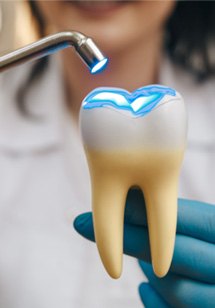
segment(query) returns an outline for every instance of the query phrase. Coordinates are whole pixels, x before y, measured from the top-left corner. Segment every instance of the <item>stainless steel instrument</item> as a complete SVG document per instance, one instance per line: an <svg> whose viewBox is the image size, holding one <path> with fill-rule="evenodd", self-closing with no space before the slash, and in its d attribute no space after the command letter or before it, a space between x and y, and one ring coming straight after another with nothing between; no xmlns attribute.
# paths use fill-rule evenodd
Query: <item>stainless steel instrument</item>
<svg viewBox="0 0 215 308"><path fill-rule="evenodd" d="M24 47L11 52L0 57L0 72L4 71L12 67L28 61L35 60L45 56L50 55L60 50L73 46L80 57L87 66L91 72L93 74L98 72L105 68L108 60L102 53L93 41L92 39L87 37L83 34L79 32L73 31L68 31L64 32L61 32L48 36L37 41Z"/></svg>

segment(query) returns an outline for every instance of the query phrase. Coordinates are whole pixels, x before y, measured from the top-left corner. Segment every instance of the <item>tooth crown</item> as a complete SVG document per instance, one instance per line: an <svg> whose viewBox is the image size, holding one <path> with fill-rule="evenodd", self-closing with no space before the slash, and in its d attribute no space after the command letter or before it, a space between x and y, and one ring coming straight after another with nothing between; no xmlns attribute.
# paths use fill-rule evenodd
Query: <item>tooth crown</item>
<svg viewBox="0 0 215 308"><path fill-rule="evenodd" d="M102 150L117 149L115 150L130 149L137 149L143 146L147 148L162 149L166 149L176 147L185 147L184 143L186 134L186 116L184 103L180 94L173 90L171 93L169 88L153 85L150 97L156 96L155 88L158 92L166 90L168 94L161 95L160 100L156 100L152 101L152 109L145 112L135 114L125 106L123 109L119 106L110 103L110 97L113 101L113 96L117 93L118 97L114 97L115 100L120 99L126 102L127 98L121 94L121 98L119 94L125 92L121 89L109 88L100 88L95 90L88 95L84 101L81 113L82 134L85 145L94 149ZM143 92L143 100L146 94L143 90L148 87L139 88L139 92Z"/></svg>
<svg viewBox="0 0 215 308"><path fill-rule="evenodd" d="M171 263L173 252L176 228L177 210L177 194L179 173L186 141L187 121L185 107L182 97L173 89L158 85L150 85L130 93L122 89L112 88L99 88L91 92L84 100L80 115L81 130L91 176L93 217L96 242L103 264L111 277L116 278L120 276L122 268L123 236L124 210L127 193L130 187L137 186L143 191L146 205L152 263L156 276L163 277L167 272Z"/></svg>

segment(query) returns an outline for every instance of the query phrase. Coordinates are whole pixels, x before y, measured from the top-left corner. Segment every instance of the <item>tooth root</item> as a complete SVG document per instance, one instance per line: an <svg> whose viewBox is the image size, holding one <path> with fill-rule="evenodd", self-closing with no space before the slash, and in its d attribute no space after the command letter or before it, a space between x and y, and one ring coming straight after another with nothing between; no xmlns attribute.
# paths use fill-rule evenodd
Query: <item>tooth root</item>
<svg viewBox="0 0 215 308"><path fill-rule="evenodd" d="M122 270L123 240L124 211L127 192L128 189L125 184L122 177L120 179L111 167L108 168L104 161L101 165L98 162L94 164L93 159L97 155L90 155L89 161L92 168L90 168L91 172L92 193L93 217L95 236L96 242L102 262L107 271L111 277L116 279L120 277Z"/></svg>
<svg viewBox="0 0 215 308"><path fill-rule="evenodd" d="M174 154L168 158L168 154L165 160L165 165L161 158L159 168L157 165L157 172L153 174L153 167L151 170L151 176L146 176L146 180L141 187L144 193L145 203L146 203L148 227L149 231L150 246L153 269L155 273L158 277L162 277L166 275L171 264L174 248L175 237L177 217L177 196L180 161L179 160L181 156L179 152L174 159ZM169 162L173 164L168 167Z"/></svg>
<svg viewBox="0 0 215 308"><path fill-rule="evenodd" d="M105 267L110 276L114 278L119 278L121 274L122 268L123 242L123 233L124 211L125 204L126 194L122 187L119 187L119 182L117 183L111 179L106 178L105 180L101 181L100 185L93 189L93 214L95 235L96 241L100 256Z"/></svg>
<svg viewBox="0 0 215 308"><path fill-rule="evenodd" d="M162 277L166 275L169 269L171 262L173 253L175 237L176 226L177 204L176 199L178 198L174 192L175 196L171 198L166 196L162 191L162 195L157 193L152 192L148 192L145 197L147 208L147 216L149 232L151 255L153 268L155 273L158 277ZM166 194L170 193L166 190ZM168 211L164 209L168 207Z"/></svg>

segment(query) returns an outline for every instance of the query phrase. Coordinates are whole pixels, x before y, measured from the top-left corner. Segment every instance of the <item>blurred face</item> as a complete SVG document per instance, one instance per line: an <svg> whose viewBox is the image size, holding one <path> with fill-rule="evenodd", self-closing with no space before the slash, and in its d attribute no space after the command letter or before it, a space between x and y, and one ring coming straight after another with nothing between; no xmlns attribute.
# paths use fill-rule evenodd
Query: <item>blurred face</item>
<svg viewBox="0 0 215 308"><path fill-rule="evenodd" d="M40 9L47 23L47 26L52 28L52 31L74 30L82 32L95 40L104 51L111 53L115 53L131 46L138 46L139 41L147 44L147 40L160 31L161 31L165 22L172 12L175 4L175 0L153 1L120 1L102 0L90 1L66 1L62 0L56 1L45 1L37 0Z"/></svg>

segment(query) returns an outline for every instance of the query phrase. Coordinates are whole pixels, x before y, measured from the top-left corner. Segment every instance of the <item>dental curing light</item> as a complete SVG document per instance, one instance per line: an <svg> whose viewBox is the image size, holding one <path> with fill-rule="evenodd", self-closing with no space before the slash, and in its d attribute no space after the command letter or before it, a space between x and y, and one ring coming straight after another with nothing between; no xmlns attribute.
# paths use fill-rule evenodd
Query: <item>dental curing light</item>
<svg viewBox="0 0 215 308"><path fill-rule="evenodd" d="M106 68L108 61L107 57L106 59L105 57L104 59L94 65L95 66L91 69L91 73L94 74L95 74L102 71Z"/></svg>
<svg viewBox="0 0 215 308"><path fill-rule="evenodd" d="M73 31L69 31L65 32L61 32L48 36L26 46L11 52L0 57L0 72L1 72L19 64L33 60L39 59L39 58L50 55L65 48L73 46L80 57L87 66L92 74L100 72L106 67L108 61L107 59L93 41L92 39L87 37L83 34L79 32Z"/></svg>

